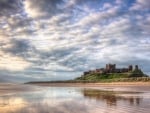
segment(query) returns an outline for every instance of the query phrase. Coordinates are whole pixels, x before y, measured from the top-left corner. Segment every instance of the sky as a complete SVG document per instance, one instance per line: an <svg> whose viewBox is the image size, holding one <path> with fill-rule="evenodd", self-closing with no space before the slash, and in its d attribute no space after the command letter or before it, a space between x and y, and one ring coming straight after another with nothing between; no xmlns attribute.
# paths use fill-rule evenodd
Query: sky
<svg viewBox="0 0 150 113"><path fill-rule="evenodd" d="M131 64L135 65L137 64L146 74L150 74L150 0L0 0L0 82L12 81L19 82L46 80L65 80L74 78L81 75L84 71L104 67L108 63L115 63L119 67L126 67Z"/></svg>

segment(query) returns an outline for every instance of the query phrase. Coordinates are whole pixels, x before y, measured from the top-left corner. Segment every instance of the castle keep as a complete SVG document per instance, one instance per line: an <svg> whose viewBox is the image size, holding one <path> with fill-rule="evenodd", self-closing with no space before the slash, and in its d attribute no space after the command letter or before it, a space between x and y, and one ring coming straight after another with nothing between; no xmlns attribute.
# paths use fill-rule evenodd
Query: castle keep
<svg viewBox="0 0 150 113"><path fill-rule="evenodd" d="M116 64L106 64L106 66L107 67L98 69L94 70L91 70L86 72L85 71L83 75L92 74L97 73L101 74L114 73L122 73L131 72L135 70L141 70L138 68L138 64L137 66L136 64L134 69L132 65L130 65L126 68L116 68Z"/></svg>

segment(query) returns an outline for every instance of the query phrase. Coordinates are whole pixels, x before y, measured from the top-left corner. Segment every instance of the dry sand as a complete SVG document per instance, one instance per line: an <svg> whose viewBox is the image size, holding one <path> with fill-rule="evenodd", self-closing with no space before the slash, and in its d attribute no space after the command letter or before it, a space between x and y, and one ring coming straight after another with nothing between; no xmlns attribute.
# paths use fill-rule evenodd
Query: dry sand
<svg viewBox="0 0 150 113"><path fill-rule="evenodd" d="M53 87L51 86L58 87L56 86L61 87L85 87L83 86L90 87L96 87L111 86L150 86L150 82L112 82L110 83L32 83L34 84L30 83L33 85L44 86L49 86Z"/></svg>
<svg viewBox="0 0 150 113"><path fill-rule="evenodd" d="M134 91L145 92L150 91L150 82L115 82L111 83L37 83L32 85L36 85L44 87L74 87L89 88L102 90L113 91L111 90L116 91Z"/></svg>

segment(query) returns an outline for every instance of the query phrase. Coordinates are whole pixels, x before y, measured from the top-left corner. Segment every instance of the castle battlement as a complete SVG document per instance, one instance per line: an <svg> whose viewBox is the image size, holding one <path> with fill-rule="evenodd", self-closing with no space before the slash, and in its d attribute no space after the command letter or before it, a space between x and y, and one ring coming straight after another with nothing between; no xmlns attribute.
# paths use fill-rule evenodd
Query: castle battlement
<svg viewBox="0 0 150 113"><path fill-rule="evenodd" d="M84 76L88 74L92 74L97 73L101 74L114 73L124 73L131 72L135 70L140 70L138 66L139 65L135 65L135 66L134 70L132 65L127 66L129 67L123 68L116 68L116 64L106 64L106 67L105 68L101 68L93 70L87 71L83 73Z"/></svg>

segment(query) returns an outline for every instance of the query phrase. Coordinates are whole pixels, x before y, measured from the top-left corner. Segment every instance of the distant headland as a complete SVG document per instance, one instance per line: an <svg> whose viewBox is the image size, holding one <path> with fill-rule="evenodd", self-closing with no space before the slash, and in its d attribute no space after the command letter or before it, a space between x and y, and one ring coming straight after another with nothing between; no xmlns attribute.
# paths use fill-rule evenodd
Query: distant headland
<svg viewBox="0 0 150 113"><path fill-rule="evenodd" d="M142 70L140 69L138 65L132 66L134 65L129 65L128 67L120 68L117 67L116 64L105 64L107 65L103 68L101 68L93 70L85 71L81 76L76 78L72 80L66 80L50 81L36 81L28 82L27 84L47 84L67 83L111 83L116 82L120 84L121 82L121 84L125 82L127 83L128 82L136 84L138 82L145 82L149 83L150 81L150 77L148 75L144 74Z"/></svg>
<svg viewBox="0 0 150 113"><path fill-rule="evenodd" d="M83 73L83 75L80 75L82 76L75 79L78 80L93 81L104 81L111 80L113 81L118 79L121 80L121 78L134 78L135 80L135 77L148 77L147 75L143 73L143 71L138 67L140 66L136 65L134 67L131 65L127 66L129 67L123 68L118 68L117 69L116 64L106 64L106 67L105 68L101 68L93 70L90 70Z"/></svg>

